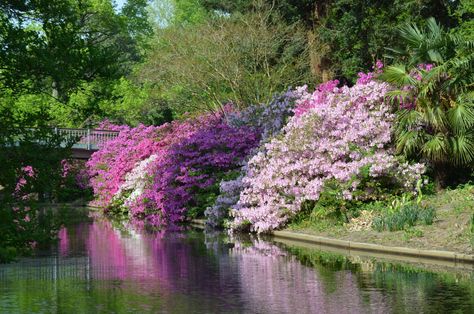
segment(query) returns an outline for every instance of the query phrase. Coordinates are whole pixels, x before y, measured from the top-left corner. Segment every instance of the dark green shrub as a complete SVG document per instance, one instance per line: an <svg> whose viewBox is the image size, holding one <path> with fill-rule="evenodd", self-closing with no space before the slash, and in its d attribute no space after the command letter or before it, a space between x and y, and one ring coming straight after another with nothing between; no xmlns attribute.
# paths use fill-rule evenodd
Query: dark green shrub
<svg viewBox="0 0 474 314"><path fill-rule="evenodd" d="M55 240L57 232L61 223L58 218L53 215L52 211L43 209L30 205L2 203L0 207L0 263L8 262L14 260L17 256L29 254L35 247L44 248L48 247L51 242Z"/></svg>

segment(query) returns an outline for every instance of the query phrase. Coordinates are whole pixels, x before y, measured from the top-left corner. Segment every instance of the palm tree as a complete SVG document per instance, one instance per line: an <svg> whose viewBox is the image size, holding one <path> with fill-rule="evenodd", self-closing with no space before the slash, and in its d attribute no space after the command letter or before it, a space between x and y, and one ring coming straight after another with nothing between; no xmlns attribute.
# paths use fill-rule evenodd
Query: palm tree
<svg viewBox="0 0 474 314"><path fill-rule="evenodd" d="M399 33L405 45L402 49L389 49L393 57L402 63L387 67L381 78L398 88L389 93L390 99L399 106L398 119L395 131L397 152L411 158L425 160L432 168L438 188L442 187L450 178L450 169L472 166L474 161L474 42L463 41L460 37L446 32L432 18L427 20L426 28L422 31L414 24L402 26Z"/></svg>

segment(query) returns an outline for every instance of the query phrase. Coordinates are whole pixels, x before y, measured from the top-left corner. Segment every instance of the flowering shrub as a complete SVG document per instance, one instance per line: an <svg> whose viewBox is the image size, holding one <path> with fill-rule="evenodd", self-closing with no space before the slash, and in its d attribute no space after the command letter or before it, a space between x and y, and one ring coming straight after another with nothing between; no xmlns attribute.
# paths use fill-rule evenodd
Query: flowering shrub
<svg viewBox="0 0 474 314"><path fill-rule="evenodd" d="M293 89L295 90L289 89L287 92L274 96L272 101L267 104L252 105L240 112L234 112L229 114L229 124L230 124L236 127L243 126L248 126L260 131L261 135L261 142L267 142L269 139L278 134L286 123L288 118L293 115L293 111L296 99L300 99L302 96L307 94L307 85Z"/></svg>
<svg viewBox="0 0 474 314"><path fill-rule="evenodd" d="M143 194L146 185L150 177L148 170L151 164L157 159L157 155L154 154L149 157L141 161L137 162L136 166L131 172L127 173L125 177L125 181L120 187L116 194L114 195L114 199L117 199L119 201L123 201L125 206L131 206L136 199Z"/></svg>
<svg viewBox="0 0 474 314"><path fill-rule="evenodd" d="M153 182L149 185L131 208L134 217L146 217L147 221L155 225L163 225L169 222L174 223L183 219L183 215L188 211L197 211L213 203L218 193L216 184L224 177L226 173L239 167L243 159L258 143L259 137L253 129L245 126L235 127L228 125L222 116L206 115L193 120L188 120L174 125L173 131L167 137L180 140L157 153L157 158L152 167Z"/></svg>
<svg viewBox="0 0 474 314"><path fill-rule="evenodd" d="M275 96L273 100L268 104L262 105L254 105L241 112L230 114L229 119L229 123L237 127L242 126L249 126L261 133L261 138L260 145L277 135L286 123L288 118L292 115L296 99L300 98L306 93L307 85L293 90L289 90L285 93ZM207 223L214 227L221 226L226 218L228 218L229 209L236 204L243 189L242 179L246 171L246 162L258 151L254 150L244 161L237 178L230 180L224 180L220 182L219 189L220 193L214 204L206 209L205 214L207 218Z"/></svg>
<svg viewBox="0 0 474 314"><path fill-rule="evenodd" d="M135 128L123 127L114 128L120 132L117 137L104 143L100 150L94 153L87 163L88 171L90 178L90 183L94 191L94 194L98 197L97 202L99 206L107 206L114 195L119 190L120 186L124 183L126 174L134 168L136 163L150 156L153 152L157 151L160 144L158 140L161 134L167 132L168 126L157 127L141 125Z"/></svg>
<svg viewBox="0 0 474 314"><path fill-rule="evenodd" d="M92 156L89 165L92 185L103 206L120 206L127 211L131 219L137 222L144 221L157 227L182 221L187 212L193 213L213 203L218 192L216 183L226 176L228 172L240 166L243 159L258 143L259 137L253 128L245 126L232 126L227 123L223 114L210 115L169 123L159 127L148 127L140 126L134 129L123 129L117 138L106 143L100 151Z"/></svg>
<svg viewBox="0 0 474 314"><path fill-rule="evenodd" d="M15 189L14 196L23 200L25 200L30 196L24 191L26 185L29 184L31 185L34 180L36 175L36 171L35 170L32 166L28 165L29 166L25 166L21 167L17 183L16 184Z"/></svg>
<svg viewBox="0 0 474 314"><path fill-rule="evenodd" d="M374 187L378 184L414 191L416 184L425 168L421 165L411 166L398 161L389 148L394 117L389 106L385 101L385 96L389 88L388 84L375 82L368 79L360 82L351 88L347 87L337 88L337 81L329 82L321 86L312 94L303 95L297 103L295 115L284 129L282 134L265 145L265 151L260 151L249 162L246 176L242 179L245 189L241 192L239 201L231 212L235 218L232 225L234 229L250 227L251 231L264 232L280 227L298 212L305 201L317 201L327 185L331 185L340 199L351 201L353 199L363 200L376 198Z"/></svg>

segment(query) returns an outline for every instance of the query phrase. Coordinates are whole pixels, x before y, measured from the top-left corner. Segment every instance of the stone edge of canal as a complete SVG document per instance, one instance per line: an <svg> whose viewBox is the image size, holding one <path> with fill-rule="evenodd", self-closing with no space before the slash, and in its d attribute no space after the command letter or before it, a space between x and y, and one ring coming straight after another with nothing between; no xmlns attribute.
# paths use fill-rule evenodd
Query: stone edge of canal
<svg viewBox="0 0 474 314"><path fill-rule="evenodd" d="M274 231L272 235L275 241L291 244L306 244L313 248L325 249L332 248L331 251L335 251L352 255L364 255L379 258L387 258L410 262L426 262L433 264L455 267L474 266L474 255L464 254L449 251L427 250L403 247L396 247L367 243L355 242L312 235L287 231ZM205 220L199 219L195 219L191 221L191 226L202 229L205 228Z"/></svg>

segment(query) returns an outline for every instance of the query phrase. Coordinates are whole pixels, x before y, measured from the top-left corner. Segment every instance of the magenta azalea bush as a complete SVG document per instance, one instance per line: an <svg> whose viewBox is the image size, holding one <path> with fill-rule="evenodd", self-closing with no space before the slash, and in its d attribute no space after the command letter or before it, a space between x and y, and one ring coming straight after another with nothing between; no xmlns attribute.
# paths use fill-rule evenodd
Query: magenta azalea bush
<svg viewBox="0 0 474 314"><path fill-rule="evenodd" d="M119 207L121 211L126 211L132 220L158 226L163 226L182 221L191 210L197 210L213 203L218 193L218 182L225 177L228 172L240 167L243 159L259 143L259 135L253 128L245 126L232 126L227 123L224 114L208 114L200 117L169 123L159 127L140 127L122 130L117 138L106 143L103 148L92 157L88 164L90 171L92 186L102 205L110 208Z"/></svg>
<svg viewBox="0 0 474 314"><path fill-rule="evenodd" d="M133 170L137 162L147 158L156 151L157 151L162 144L159 140L161 134L166 134L169 126L158 127L141 125L135 128L125 127L117 127L113 129L120 131L118 137L103 144L100 150L92 155L87 164L90 183L97 198L97 204L101 206L107 206L110 202L112 198L119 190L121 185L124 183L126 174Z"/></svg>
<svg viewBox="0 0 474 314"><path fill-rule="evenodd" d="M254 156L249 162L246 175L242 180L244 187L237 204L232 211L234 218L231 228L238 229L250 227L251 231L264 232L279 228L298 212L305 201L317 201L328 184L337 185L339 189L339 198L347 200L369 198L372 191L366 188L364 182L371 181L398 187L406 191L413 191L424 170L424 166L419 164L411 165L399 161L394 155L390 147L394 115L385 97L390 87L385 83L378 83L364 76L352 89L346 86L338 89L336 80L322 85L313 93L303 95L295 107L295 115L284 128L282 134L265 145L265 149Z"/></svg>

